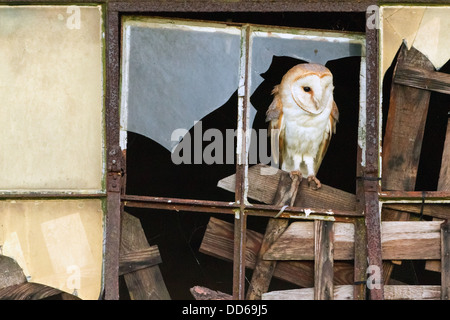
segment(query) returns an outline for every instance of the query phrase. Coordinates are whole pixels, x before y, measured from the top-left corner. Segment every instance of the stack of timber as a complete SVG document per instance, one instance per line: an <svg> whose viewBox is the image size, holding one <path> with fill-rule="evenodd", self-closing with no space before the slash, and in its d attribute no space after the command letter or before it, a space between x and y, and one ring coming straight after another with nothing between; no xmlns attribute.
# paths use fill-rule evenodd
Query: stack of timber
<svg viewBox="0 0 450 320"><path fill-rule="evenodd" d="M37 283L27 281L26 277L21 268L14 259L6 256L0 255L0 300L39 300L43 299L58 300L80 300L77 296L65 292L52 287Z"/></svg>
<svg viewBox="0 0 450 320"><path fill-rule="evenodd" d="M150 246L147 241L145 234L139 219L123 211L122 218L122 222L119 275L123 276L129 292L131 300L169 300L170 296L165 284L158 265L162 262L157 246Z"/></svg>
<svg viewBox="0 0 450 320"><path fill-rule="evenodd" d="M392 300L407 299L450 299L450 226L447 222L450 216L449 204L441 203L427 204L407 201L397 202L383 202L380 223L381 254L383 269L375 278L361 267L367 259L368 251L364 218L350 215L346 217L334 216L326 221L315 216L303 216L304 222L270 218L264 235L247 229L246 267L255 270L247 296L248 299L362 299L364 294L359 283L367 281L367 288L381 284L384 299ZM433 65L424 55L413 47L409 51L404 43L400 49L394 72L385 136L383 142L383 170L380 190L376 190L381 197L417 197L415 187L430 98L430 90L450 94L450 75L434 71ZM249 184L248 197L263 203L281 207L286 206L301 208L329 208L331 212L336 211L355 212L363 210L365 198L324 185L320 190L311 190L304 181L296 185L290 180L287 172L271 168L272 174L267 174L269 167L260 164L249 168L248 173ZM199 251L225 260L233 260L233 225L211 217ZM441 285L393 285L390 277L395 264L400 264L402 260L426 260L427 270L441 271ZM450 190L450 124L449 119L437 192ZM300 289L267 292L271 276L299 285ZM235 175L220 180L218 186L231 192L235 192ZM418 221L417 214L432 216L434 221Z"/></svg>

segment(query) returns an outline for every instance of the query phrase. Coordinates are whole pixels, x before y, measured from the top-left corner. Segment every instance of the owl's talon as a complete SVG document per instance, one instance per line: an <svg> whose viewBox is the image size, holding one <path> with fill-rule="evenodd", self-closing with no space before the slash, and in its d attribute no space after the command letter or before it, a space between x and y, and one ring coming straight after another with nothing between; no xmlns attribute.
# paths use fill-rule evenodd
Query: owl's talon
<svg viewBox="0 0 450 320"><path fill-rule="evenodd" d="M289 174L291 179L293 179L294 174L296 177L297 175L300 181L302 178L302 173L299 171L290 171Z"/></svg>
<svg viewBox="0 0 450 320"><path fill-rule="evenodd" d="M308 182L308 184L313 190L317 190L321 188L321 184L319 180L314 176L309 176L307 180ZM311 186L311 182L314 182L315 186Z"/></svg>

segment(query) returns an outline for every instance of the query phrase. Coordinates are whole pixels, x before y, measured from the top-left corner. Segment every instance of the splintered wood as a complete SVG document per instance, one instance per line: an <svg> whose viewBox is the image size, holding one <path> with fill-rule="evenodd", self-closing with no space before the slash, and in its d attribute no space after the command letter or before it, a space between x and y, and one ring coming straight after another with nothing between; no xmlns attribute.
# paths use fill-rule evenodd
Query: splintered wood
<svg viewBox="0 0 450 320"><path fill-rule="evenodd" d="M334 264L334 237L333 222L327 221L314 221L315 244L314 248L315 262L314 268L315 272L314 279L314 300L334 300L334 288L333 284L334 272L333 268Z"/></svg>
<svg viewBox="0 0 450 320"><path fill-rule="evenodd" d="M161 261L157 247L149 245L139 219L125 212L122 214L121 251L120 262L121 260L120 270L124 278L130 294L130 298L136 300L169 300L170 296L163 279L158 265Z"/></svg>
<svg viewBox="0 0 450 320"><path fill-rule="evenodd" d="M322 184L321 190L312 190L304 178L300 183L297 195L295 199L294 206L308 208L331 208L335 210L351 211L355 211L356 207L356 195ZM281 176L285 176L289 177L289 173L263 164L258 164L248 168L248 181L249 179L248 194L248 198L267 204L273 204L276 196ZM218 181L218 187L231 192L235 192L235 174Z"/></svg>
<svg viewBox="0 0 450 320"><path fill-rule="evenodd" d="M264 255L269 248L287 228L289 222L288 219L277 219L271 218L268 222L266 229L258 254L254 272L253 272L252 277L247 295L247 299L253 300L257 300L261 299L261 294L268 291L271 279L275 269L276 261L268 261L263 259ZM293 205L298 192L299 185L301 177L298 175L281 175L279 185L275 195L274 204L280 206L280 207Z"/></svg>
<svg viewBox="0 0 450 320"><path fill-rule="evenodd" d="M206 254L228 261L232 261L233 257L233 224L227 222L216 218L212 217L207 226L199 251ZM302 287L314 287L314 261L278 261L273 274L274 277L281 279ZM247 230L246 268L255 269L256 260L262 241L263 235L251 230ZM343 261L335 261L334 266L334 282L336 285L353 283L353 264Z"/></svg>
<svg viewBox="0 0 450 320"><path fill-rule="evenodd" d="M386 285L384 288L384 298L387 300L440 300L441 290L440 286L432 285ZM274 291L263 294L262 300L312 300L314 297L314 288L304 288L302 289L295 289L279 291ZM335 287L333 298L335 300L354 300L353 291L353 285L341 285Z"/></svg>
<svg viewBox="0 0 450 320"><path fill-rule="evenodd" d="M390 102L383 145L382 176L382 190L396 190L413 191L415 186L420 155L428 110L430 95L430 91L415 88L398 84L394 82L391 87L391 91ZM394 74L406 67L417 68L425 70L434 71L432 63L420 52L413 47L409 51L404 43L400 50Z"/></svg>

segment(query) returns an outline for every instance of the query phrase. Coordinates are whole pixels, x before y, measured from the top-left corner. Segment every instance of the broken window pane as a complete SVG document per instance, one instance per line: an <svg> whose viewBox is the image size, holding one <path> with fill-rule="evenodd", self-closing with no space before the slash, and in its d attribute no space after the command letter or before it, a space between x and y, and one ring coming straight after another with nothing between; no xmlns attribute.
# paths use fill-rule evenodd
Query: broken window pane
<svg viewBox="0 0 450 320"><path fill-rule="evenodd" d="M226 103L237 89L239 82L240 38L240 28L189 23L179 24L153 19L130 19L124 21L124 40L122 82L122 129L141 134L154 140L170 151L187 131L193 127L195 123Z"/></svg>
<svg viewBox="0 0 450 320"><path fill-rule="evenodd" d="M354 132L354 145L356 149L360 102L366 101L358 82L365 72L365 67L360 68L364 54L364 39L361 35L306 30L266 28L243 25L228 26L224 24L192 22L151 18L126 17L123 24L122 95L121 100L122 148L127 150L127 193L133 194L228 200L217 197L217 181L229 175L226 171L218 175L223 166L214 167L214 178L208 171L209 167L181 166L195 164L230 164L234 172L235 154L241 146L235 143L235 129L238 121L245 121L245 117L236 117L236 111L239 107L237 98L244 95L246 33L250 30L249 72L249 129L256 118L263 118L270 103L258 101L258 93L274 59L280 57L291 58L299 62L333 63L340 59L353 59L353 67L347 66L352 73L352 92L356 94L351 105L351 128ZM258 124L250 134L253 145L259 140L259 149L251 147L249 151L249 165L260 163L270 164L270 152L269 147L263 148L267 133L267 124L263 121L262 125ZM203 182L194 188L185 186L179 177L190 183L195 180ZM150 138L153 146L144 147L142 136ZM204 196L197 191L203 188L212 195ZM233 130L231 140L227 133L229 128ZM273 82L267 93L277 84ZM343 83L340 87L348 89ZM220 114L220 119L213 117Z"/></svg>
<svg viewBox="0 0 450 320"><path fill-rule="evenodd" d="M257 135L252 135L252 141L249 152L250 164L261 162L279 168L280 164L274 162L271 156L274 151L270 149L270 139L266 140L268 124L265 120L266 112L273 99L271 92L276 85L280 84L282 78L287 71L296 65L302 63L318 63L326 66L333 73L334 93L334 99L339 109L340 117L336 132L333 136L329 147L318 173L319 179L327 184L349 192L355 192L355 181L357 145L365 140L364 131L359 129L365 127L365 85L359 82L365 80L365 54L364 39L362 35L346 33L291 29L287 30L254 27L252 34L251 73L251 104L257 112L252 126ZM334 164L339 163L341 170L336 172ZM364 149L363 142L359 146Z"/></svg>
<svg viewBox="0 0 450 320"><path fill-rule="evenodd" d="M103 62L102 15L101 6L0 6L0 125L2 129L0 140L0 190L4 192L51 191L101 192L103 188L104 169L103 76Z"/></svg>

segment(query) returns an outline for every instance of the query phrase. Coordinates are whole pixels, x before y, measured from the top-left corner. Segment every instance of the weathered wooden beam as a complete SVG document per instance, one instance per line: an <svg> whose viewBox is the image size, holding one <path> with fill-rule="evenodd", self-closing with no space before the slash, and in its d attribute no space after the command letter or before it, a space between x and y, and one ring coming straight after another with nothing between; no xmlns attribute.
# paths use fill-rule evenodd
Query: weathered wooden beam
<svg viewBox="0 0 450 320"><path fill-rule="evenodd" d="M384 285L384 298L387 300L440 300L440 286L428 285ZM314 288L305 288L303 289L297 289L278 291L274 291L263 294L262 300L312 300L314 297ZM336 286L334 293L334 300L349 300L353 299L353 286L349 285L344 285L340 286Z"/></svg>
<svg viewBox="0 0 450 320"><path fill-rule="evenodd" d="M126 273L124 277L131 299L138 300L169 300L170 296L164 282L158 265L153 265L153 266ZM121 253L123 258L132 255L137 252L143 252L155 254L154 248L150 247L139 219L125 212L122 216L121 247Z"/></svg>
<svg viewBox="0 0 450 320"><path fill-rule="evenodd" d="M208 288L200 286L194 286L194 287L190 289L190 291L193 296L196 300L232 300L234 296L218 291L212 290Z"/></svg>
<svg viewBox="0 0 450 320"><path fill-rule="evenodd" d="M162 263L162 260L159 251L158 247L156 245L148 248L142 249L138 251L123 253L120 255L119 266L119 275L121 275L143 269Z"/></svg>
<svg viewBox="0 0 450 320"><path fill-rule="evenodd" d="M24 283L18 284L0 289L0 300L40 300L46 298L51 298L65 300L80 300L80 298L55 288L47 286L42 284L30 282L26 282Z"/></svg>
<svg viewBox="0 0 450 320"><path fill-rule="evenodd" d="M441 235L441 300L450 300L450 225L447 221L442 224Z"/></svg>
<svg viewBox="0 0 450 320"><path fill-rule="evenodd" d="M214 257L228 261L232 261L233 257L233 224L211 217L204 235L199 251ZM274 277L284 280L302 287L310 287L314 286L314 265L313 261L278 261L273 274ZM247 230L246 268L255 269L256 260L262 241L263 235L251 230ZM353 283L353 264L341 261L335 261L334 266L334 284L348 284Z"/></svg>
<svg viewBox="0 0 450 320"><path fill-rule="evenodd" d="M247 292L247 300L260 300L262 293L267 292L276 265L276 261L268 261L263 259L263 256L267 250L284 231L287 227L289 223L289 219L276 219L273 218L269 219L259 252L258 253L257 260L248 291ZM299 175L281 175L280 180L279 187L275 196L274 205L285 206L292 206L298 191L299 183Z"/></svg>
<svg viewBox="0 0 450 320"><path fill-rule="evenodd" d="M304 178L300 184L294 205L298 207L313 208L328 208L336 210L351 211L355 211L356 205L356 195L322 184L321 188L317 190L312 190L308 185ZM249 187L248 188L248 198L268 204L273 204L281 180L281 176L289 176L289 173L276 168L262 164L259 164L249 167L248 172ZM235 192L235 174L222 179L218 183L218 187L231 192Z"/></svg>
<svg viewBox="0 0 450 320"><path fill-rule="evenodd" d="M315 262L314 269L315 273L314 278L314 300L333 300L334 296L334 287L333 283L334 273L334 260L333 256L334 248L334 237L333 222L327 221L314 221L314 246Z"/></svg>
<svg viewBox="0 0 450 320"><path fill-rule="evenodd" d="M446 134L442 158L441 163L440 175L439 177L438 186L437 190L446 191L450 191L450 117L448 120Z"/></svg>
<svg viewBox="0 0 450 320"><path fill-rule="evenodd" d="M412 191L415 187L417 172L429 103L430 95L429 91L397 84L394 82L391 87L390 103L386 125L386 131L383 144L382 175L382 190L397 190ZM398 55L396 67L394 71L394 78L397 70L400 70L406 66L423 70L434 70L433 64L429 61L427 57L413 47L409 51L404 43Z"/></svg>
<svg viewBox="0 0 450 320"><path fill-rule="evenodd" d="M314 229L314 222L293 222L288 228L264 255L264 258L268 260L315 260ZM334 223L334 260L352 260L354 256L354 225L350 223Z"/></svg>
<svg viewBox="0 0 450 320"><path fill-rule="evenodd" d="M425 203L423 205L420 203L387 203L383 205L383 210L388 209L396 211L401 215L408 214L414 214L419 215L421 214L435 218L446 219L450 219L450 204Z"/></svg>
<svg viewBox="0 0 450 320"><path fill-rule="evenodd" d="M421 69L408 67L398 68L393 81L397 84L408 86L424 90L434 91L446 94L450 94L450 75L445 73L440 72Z"/></svg>
<svg viewBox="0 0 450 320"><path fill-rule="evenodd" d="M442 191L450 191L450 118L448 119L446 135L443 152L437 190ZM427 261L425 268L427 270L440 272L441 268L441 260L435 260L433 261ZM436 218L441 218L447 221L450 217L450 206L448 205L446 206L442 205L442 214L438 216L437 214L432 216ZM427 205L428 210L429 205Z"/></svg>
<svg viewBox="0 0 450 320"><path fill-rule="evenodd" d="M386 221L381 223L381 234L382 256L383 260L424 259L440 259L440 228L441 222L437 221L407 221L403 222L393 221ZM314 229L313 222L293 222L287 229L264 255L264 259L271 260L314 260ZM354 225L349 223L342 223L334 222L335 235L334 252L334 260L352 260L354 256Z"/></svg>

